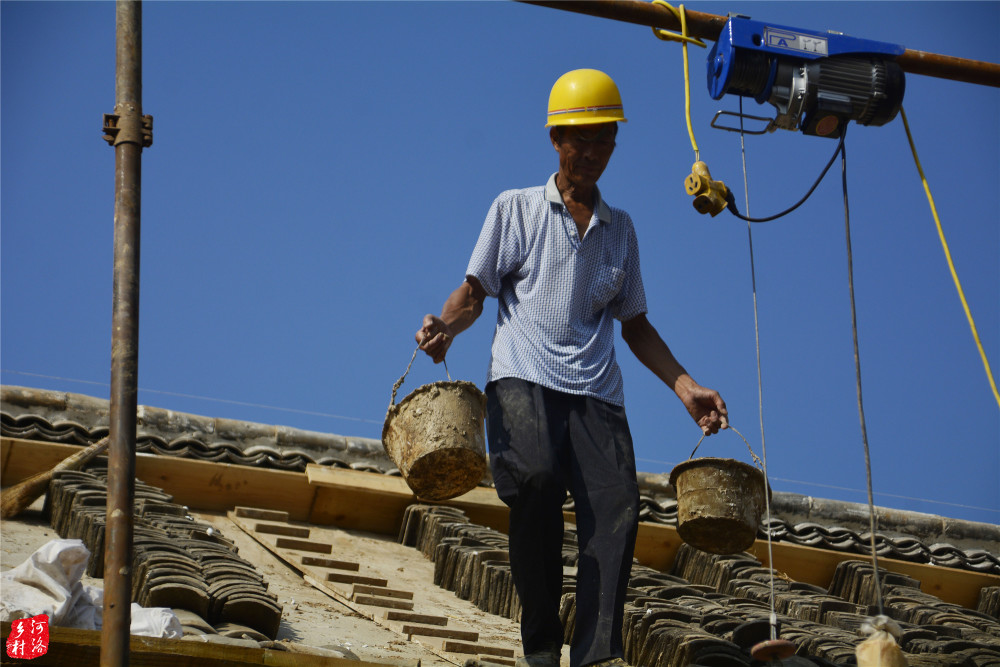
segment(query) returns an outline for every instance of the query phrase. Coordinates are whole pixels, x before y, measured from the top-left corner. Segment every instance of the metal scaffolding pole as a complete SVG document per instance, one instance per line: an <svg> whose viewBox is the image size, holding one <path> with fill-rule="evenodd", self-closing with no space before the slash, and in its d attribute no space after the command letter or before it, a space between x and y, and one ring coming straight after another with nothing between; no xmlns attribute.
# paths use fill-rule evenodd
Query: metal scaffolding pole
<svg viewBox="0 0 1000 667"><path fill-rule="evenodd" d="M129 663L131 583L137 395L140 228L141 156L142 148L152 143L152 118L141 114L141 3L137 0L118 0L116 7L116 100L114 113L104 115L104 137L115 149L114 249L112 339L109 439L108 491L104 555L104 598L100 665L108 667L122 667Z"/></svg>
<svg viewBox="0 0 1000 667"><path fill-rule="evenodd" d="M680 30L679 21L672 13L664 8L642 0L517 0L526 3L652 27ZM909 49L895 59L904 72L1000 88L1000 64L954 57ZM686 21L689 36L716 41L728 17L685 9Z"/></svg>

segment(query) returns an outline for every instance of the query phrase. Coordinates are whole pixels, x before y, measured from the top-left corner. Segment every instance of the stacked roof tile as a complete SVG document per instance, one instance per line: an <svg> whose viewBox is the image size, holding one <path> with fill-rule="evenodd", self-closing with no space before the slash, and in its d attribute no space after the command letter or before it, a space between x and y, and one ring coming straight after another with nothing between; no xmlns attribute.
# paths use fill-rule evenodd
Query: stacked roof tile
<svg viewBox="0 0 1000 667"><path fill-rule="evenodd" d="M184 507L172 502L172 497L161 490L136 480L134 512L132 600L145 607L165 607L181 611L182 624L194 635L217 634L240 637L247 636L262 641L273 640L278 632L282 610L263 577L252 564L239 556L233 543L214 529L193 519ZM104 571L104 547L107 506L107 469L93 464L85 471L61 471L54 474L42 511L61 538L80 538L91 553L87 574L100 578Z"/></svg>
<svg viewBox="0 0 1000 667"><path fill-rule="evenodd" d="M828 588L786 580L748 554L712 555L682 544L668 573L637 565L633 566L624 623L626 661L650 667L685 667L691 665L749 667L754 664L749 649L769 637L772 590L779 637L795 643L801 665L854 665L861 624L869 617L878 613L873 566L863 561L844 561L838 566ZM519 612L509 572L506 535L469 522L460 509L412 504L406 513L398 541L418 549L435 563L435 582L488 611L516 618ZM897 621L903 630L900 643L911 667L938 665L1000 665L1000 621L995 616L950 604L920 591L918 580L882 570L883 613ZM561 611L567 644L572 636L575 616L573 573L578 557L575 534L569 529L563 540L563 560L566 573Z"/></svg>

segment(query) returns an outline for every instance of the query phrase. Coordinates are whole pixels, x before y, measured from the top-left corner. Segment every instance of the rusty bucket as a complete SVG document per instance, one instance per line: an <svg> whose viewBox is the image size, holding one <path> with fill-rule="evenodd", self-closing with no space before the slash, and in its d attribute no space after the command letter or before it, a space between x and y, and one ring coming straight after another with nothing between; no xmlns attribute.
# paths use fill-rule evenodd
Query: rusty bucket
<svg viewBox="0 0 1000 667"><path fill-rule="evenodd" d="M676 490L678 515L678 533L685 542L703 551L716 554L730 554L744 551L754 543L761 518L765 510L765 479L762 472L751 465L731 459L703 457L685 461L675 466L670 475L670 482Z"/></svg>
<svg viewBox="0 0 1000 667"><path fill-rule="evenodd" d="M487 469L485 450L484 423L486 397L473 383L465 381L443 381L420 386L398 403L390 405L384 422L382 441L386 452L396 465L410 488L419 498L427 500L446 500L468 492L482 481Z"/></svg>

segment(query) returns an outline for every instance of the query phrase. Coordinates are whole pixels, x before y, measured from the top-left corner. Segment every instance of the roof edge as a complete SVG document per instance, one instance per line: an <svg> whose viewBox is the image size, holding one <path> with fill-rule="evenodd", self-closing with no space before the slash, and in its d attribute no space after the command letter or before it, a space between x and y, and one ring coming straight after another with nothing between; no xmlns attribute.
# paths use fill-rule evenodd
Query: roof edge
<svg viewBox="0 0 1000 667"><path fill-rule="evenodd" d="M344 452L358 456L381 460L388 460L380 440L305 430L292 427L197 415L139 404L137 408L138 432L164 437L177 436L204 436L212 440L237 443L245 448L259 445L321 453ZM109 425L109 401L87 395L7 385L0 385L0 405L15 408L20 412L36 414L52 421L54 417L61 421L69 420L91 427Z"/></svg>
<svg viewBox="0 0 1000 667"><path fill-rule="evenodd" d="M139 432L164 437L204 437L216 441L233 442L244 448L261 445L321 454L345 453L358 458L390 463L380 440L360 438L246 421L209 417L141 405L137 409ZM992 552L1000 552L1000 526L912 511L876 506L877 532L918 537L922 540L951 543L962 548L983 548L984 542ZM38 415L55 422L69 420L92 427L107 425L109 420L109 400L81 394L0 384L0 405L21 413ZM810 522L840 526L862 533L869 529L869 509L867 504L819 498L794 493L774 491L770 508L775 516L793 523ZM638 472L640 490L656 498L677 498L674 489L669 482L669 474Z"/></svg>
<svg viewBox="0 0 1000 667"><path fill-rule="evenodd" d="M1000 552L1000 526L989 523L949 518L933 514L876 506L876 532L919 537L923 540L942 542L946 541L962 548L982 548L984 543L989 543L991 551ZM795 493L774 491L770 507L774 515L792 523L811 522L845 527L860 532L868 532L870 523L868 504L813 497ZM669 483L669 474L638 473L640 488L654 496L676 498L675 491Z"/></svg>

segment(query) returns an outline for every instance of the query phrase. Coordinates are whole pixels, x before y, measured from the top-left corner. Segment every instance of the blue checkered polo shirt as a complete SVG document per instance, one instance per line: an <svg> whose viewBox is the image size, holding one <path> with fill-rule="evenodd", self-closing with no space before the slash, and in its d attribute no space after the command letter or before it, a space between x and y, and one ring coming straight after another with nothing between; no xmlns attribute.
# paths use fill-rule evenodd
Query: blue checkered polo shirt
<svg viewBox="0 0 1000 667"><path fill-rule="evenodd" d="M589 227L581 242L575 223L556 186L554 173L545 186L504 191L493 202L470 260L466 274L479 280L488 295L498 298L498 312L487 382L513 376L567 393L593 396L619 406L624 404L622 376L615 357L613 317L624 322L647 311L641 276L637 240L631 219L625 211L610 206L599 196Z"/></svg>

